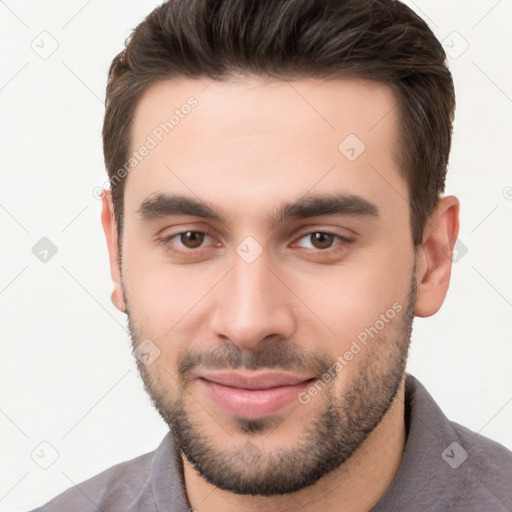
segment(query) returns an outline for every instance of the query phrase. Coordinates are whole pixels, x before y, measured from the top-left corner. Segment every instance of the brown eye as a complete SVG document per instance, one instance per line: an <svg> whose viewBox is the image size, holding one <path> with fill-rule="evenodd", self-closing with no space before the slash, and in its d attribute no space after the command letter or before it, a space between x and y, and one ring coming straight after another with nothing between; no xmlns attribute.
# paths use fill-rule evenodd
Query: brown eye
<svg viewBox="0 0 512 512"><path fill-rule="evenodd" d="M328 233L316 232L309 235L313 246L318 249L324 249L328 248L332 245L335 235Z"/></svg>
<svg viewBox="0 0 512 512"><path fill-rule="evenodd" d="M186 248L193 249L199 247L204 242L205 233L197 231L188 231L180 234L180 241Z"/></svg>

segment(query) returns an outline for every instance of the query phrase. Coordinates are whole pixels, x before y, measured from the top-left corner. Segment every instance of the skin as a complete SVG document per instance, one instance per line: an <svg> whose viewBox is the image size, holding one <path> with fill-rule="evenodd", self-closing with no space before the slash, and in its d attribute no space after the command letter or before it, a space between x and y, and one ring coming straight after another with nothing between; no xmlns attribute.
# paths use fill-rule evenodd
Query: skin
<svg viewBox="0 0 512 512"><path fill-rule="evenodd" d="M226 82L181 78L151 86L138 104L133 127L132 148L139 148L153 130L192 95L199 103L126 177L121 271L119 245L110 192L104 191L102 221L108 246L114 290L111 298L117 308L128 313L134 346L149 338L161 353L148 367L138 363L148 391L169 416L178 398L210 448L236 462L242 453L251 463L243 471L262 470L257 461L267 460L277 450L294 450L331 400L343 410L352 391L357 405L356 385L368 371L376 394L385 392L382 383L389 366L398 377L398 388L380 421L344 462L311 485L292 493L270 496L251 496L220 489L198 473L182 455L186 490L192 507L198 511L271 511L336 510L367 511L377 503L389 487L399 467L405 443L403 368L394 359L406 354L410 333L399 329L407 324L407 303L413 284L416 290L409 314L425 318L438 312L448 291L451 269L451 252L459 231L459 201L453 196L441 198L425 229L423 243L415 254L410 229L407 185L399 173L396 155L397 120L393 93L383 84L351 79L274 82L255 77L233 77ZM243 430L241 420L223 411L205 393L193 375L180 381L179 361L187 353L222 353L227 345L247 356L282 344L294 354L321 355L334 363L365 328L371 326L396 302L403 310L380 331L376 342L370 343L341 370L326 388L305 405L295 401L251 433ZM282 204L296 201L306 194L326 194L336 192L361 195L377 206L380 216L327 215L272 224L268 218ZM144 221L138 212L142 202L158 193L178 193L214 205L224 216L223 222L184 214ZM187 249L178 236L166 245L159 240L177 233L206 230L210 233L199 248ZM353 163L337 147L348 134L356 134L367 148ZM235 251L248 235L255 239L263 252L250 264ZM331 248L317 248L307 234L329 232L355 239L350 245L334 237ZM318 376L318 368L306 365L304 374ZM186 252L177 256L170 247Z"/></svg>

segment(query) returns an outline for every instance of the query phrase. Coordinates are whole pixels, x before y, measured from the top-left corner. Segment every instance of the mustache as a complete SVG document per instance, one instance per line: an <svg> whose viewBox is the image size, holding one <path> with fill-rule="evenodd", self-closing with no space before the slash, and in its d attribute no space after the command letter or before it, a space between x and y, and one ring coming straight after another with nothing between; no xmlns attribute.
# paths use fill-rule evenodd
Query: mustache
<svg viewBox="0 0 512 512"><path fill-rule="evenodd" d="M191 376L194 371L199 368L208 369L238 369L242 368L250 370L269 369L274 369L303 372L317 376L321 376L332 366L334 359L323 352L307 352L289 343L270 343L256 350L243 350L233 344L226 344L220 347L204 351L186 350L178 357L178 376L184 380Z"/></svg>

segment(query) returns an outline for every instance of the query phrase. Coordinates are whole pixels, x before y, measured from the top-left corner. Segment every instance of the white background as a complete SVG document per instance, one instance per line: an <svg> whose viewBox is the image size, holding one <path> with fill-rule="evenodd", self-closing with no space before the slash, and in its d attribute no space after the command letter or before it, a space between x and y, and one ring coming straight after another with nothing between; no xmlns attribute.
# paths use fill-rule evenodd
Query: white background
<svg viewBox="0 0 512 512"><path fill-rule="evenodd" d="M97 0L0 2L0 28L3 38L0 74L1 142L0 228L2 237L0 270L0 511L24 511L41 504L67 488L115 464L154 449L168 430L145 396L131 353L125 318L110 302L111 286L106 246L100 223L100 203L91 192L106 181L101 144L104 91L109 63L133 28L158 4L152 0L99 1ZM424 383L449 418L512 448L512 65L512 0L417 0L407 3L426 19L439 38L447 42L458 97L454 141L446 192L457 196L461 203L461 240L468 252L454 264L450 291L441 311L433 318L415 320L412 349L408 370ZM38 261L31 249L42 237L48 237L59 250L46 264ZM33 460L49 463L55 449L59 458L46 470ZM45 60L35 52L47 51L58 43L57 50Z"/></svg>

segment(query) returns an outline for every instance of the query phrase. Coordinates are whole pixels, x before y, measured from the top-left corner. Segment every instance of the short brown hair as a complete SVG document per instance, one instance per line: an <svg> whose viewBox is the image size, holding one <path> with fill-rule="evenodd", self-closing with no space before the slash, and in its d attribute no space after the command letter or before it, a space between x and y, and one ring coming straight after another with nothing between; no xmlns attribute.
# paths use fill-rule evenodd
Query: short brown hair
<svg viewBox="0 0 512 512"><path fill-rule="evenodd" d="M249 74L283 80L313 77L353 77L381 82L390 86L396 94L400 126L399 165L408 186L410 199L410 225L415 249L421 244L425 225L444 191L451 140L455 101L453 82L442 46L425 22L406 6L397 0L169 0L152 11L135 29L125 43L125 48L113 60L109 70L103 131L103 150L111 187L118 233L122 235L124 174L122 179L115 173L126 166L131 144L131 129L137 104L144 92L154 83L180 76L203 77L220 80L235 74Z"/></svg>

